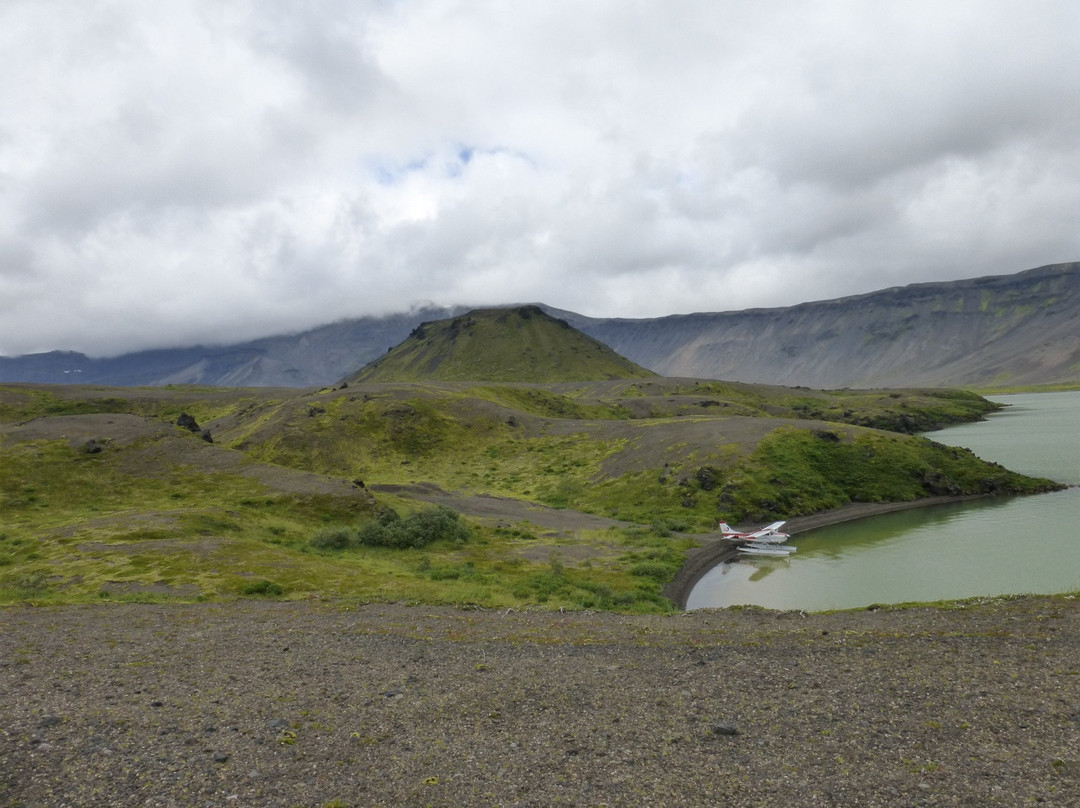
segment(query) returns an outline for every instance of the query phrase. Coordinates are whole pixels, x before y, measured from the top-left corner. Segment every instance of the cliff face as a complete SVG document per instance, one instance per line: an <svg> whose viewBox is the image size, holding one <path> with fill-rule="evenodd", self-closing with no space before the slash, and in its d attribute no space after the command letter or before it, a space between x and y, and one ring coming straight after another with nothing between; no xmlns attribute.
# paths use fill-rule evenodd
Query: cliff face
<svg viewBox="0 0 1080 808"><path fill-rule="evenodd" d="M636 363L660 374L823 388L864 387L1025 385L1080 382L1080 263L1047 266L1011 275L894 288L860 296L802 304L787 308L679 315L652 319L599 319L542 307ZM13 358L0 357L0 381L137 385L180 383L231 386L313 386L333 384L403 341L422 321L457 316L465 309L431 309L383 318L357 318L294 335L273 337L233 346L139 352L109 359L90 359L80 354L62 352Z"/></svg>
<svg viewBox="0 0 1080 808"><path fill-rule="evenodd" d="M568 320L640 364L665 375L688 376L824 388L898 386L957 386L1043 384L1080 380L1080 263L1049 266L1012 275L895 288L860 296L804 304L790 308L675 316L651 320Z"/></svg>

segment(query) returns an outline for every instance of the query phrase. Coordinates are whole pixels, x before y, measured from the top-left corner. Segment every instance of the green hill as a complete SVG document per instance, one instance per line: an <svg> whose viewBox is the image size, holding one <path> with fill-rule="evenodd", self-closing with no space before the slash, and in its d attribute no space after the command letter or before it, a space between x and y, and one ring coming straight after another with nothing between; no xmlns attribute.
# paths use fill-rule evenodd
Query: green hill
<svg viewBox="0 0 1080 808"><path fill-rule="evenodd" d="M517 308L478 310L453 318L421 325L403 342L379 359L347 378L347 382L468 381L530 382L547 383L655 377L654 373L627 360L603 344L533 306Z"/></svg>

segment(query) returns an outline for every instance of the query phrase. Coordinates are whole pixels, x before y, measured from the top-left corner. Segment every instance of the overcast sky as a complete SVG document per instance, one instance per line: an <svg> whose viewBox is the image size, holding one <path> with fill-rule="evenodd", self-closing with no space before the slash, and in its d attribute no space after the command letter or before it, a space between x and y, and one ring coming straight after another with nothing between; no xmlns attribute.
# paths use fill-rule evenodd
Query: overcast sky
<svg viewBox="0 0 1080 808"><path fill-rule="evenodd" d="M230 342L305 328L352 316L403 311L425 302L474 305L542 302L588 315L637 317L790 305L910 283L1003 274L1080 257L1080 3L1035 1L583 0L376 0L288 2L284 0L0 0L0 355L67 349L106 355L152 347Z"/></svg>

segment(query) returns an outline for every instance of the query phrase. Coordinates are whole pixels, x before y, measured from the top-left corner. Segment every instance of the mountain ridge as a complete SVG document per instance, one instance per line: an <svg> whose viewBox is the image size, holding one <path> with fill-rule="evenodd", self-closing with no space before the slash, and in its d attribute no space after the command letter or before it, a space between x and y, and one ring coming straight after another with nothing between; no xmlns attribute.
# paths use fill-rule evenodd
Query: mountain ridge
<svg viewBox="0 0 1080 808"><path fill-rule="evenodd" d="M1080 384L1080 262L1048 265L1013 274L892 287L869 293L778 308L760 308L731 312L676 314L658 318L595 318L543 305L539 306L634 362L659 374L823 388L901 386L982 386ZM399 344L422 322L459 316L469 307L427 308L405 314L348 319L296 334L268 337L237 345L152 350L100 360L62 351L18 357L0 357L0 382L81 383L124 385L199 384L203 385L312 387L333 384Z"/></svg>
<svg viewBox="0 0 1080 808"><path fill-rule="evenodd" d="M568 315L568 321L637 362L666 375L687 375L761 383L824 387L1037 385L1080 381L1080 263L1048 265L1010 275L893 287L875 292L772 309L753 309L737 312L672 315L649 322L612 319L584 321Z"/></svg>

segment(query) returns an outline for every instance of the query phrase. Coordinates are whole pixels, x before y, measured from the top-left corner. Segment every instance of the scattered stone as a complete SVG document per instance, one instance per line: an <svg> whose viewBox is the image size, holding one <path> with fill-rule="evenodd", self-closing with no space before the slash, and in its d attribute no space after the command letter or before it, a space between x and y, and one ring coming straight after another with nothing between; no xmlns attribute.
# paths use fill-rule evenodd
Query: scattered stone
<svg viewBox="0 0 1080 808"><path fill-rule="evenodd" d="M214 763L225 763L229 758L228 753L218 751L214 753L213 758Z"/></svg>
<svg viewBox="0 0 1080 808"><path fill-rule="evenodd" d="M45 729L63 723L63 717L55 715L47 715L42 717L41 721L39 723L39 728Z"/></svg>
<svg viewBox="0 0 1080 808"><path fill-rule="evenodd" d="M721 723L713 726L712 729L713 734L719 736L734 736L740 734L737 728L734 724L728 723Z"/></svg>
<svg viewBox="0 0 1080 808"><path fill-rule="evenodd" d="M695 475L703 491L710 491L716 486L717 480L717 471L711 467L700 467L697 471Z"/></svg>
<svg viewBox="0 0 1080 808"><path fill-rule="evenodd" d="M154 700L150 702L150 706L154 708L159 708L163 706L163 702L160 700Z"/></svg>
<svg viewBox="0 0 1080 808"><path fill-rule="evenodd" d="M290 722L283 718L275 718L267 721L266 727L273 730L279 730L289 728Z"/></svg>
<svg viewBox="0 0 1080 808"><path fill-rule="evenodd" d="M89 439L83 446L83 451L88 454L95 454L103 451L103 446L97 441L93 439Z"/></svg>

